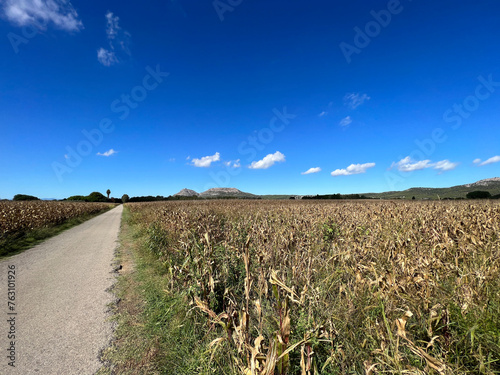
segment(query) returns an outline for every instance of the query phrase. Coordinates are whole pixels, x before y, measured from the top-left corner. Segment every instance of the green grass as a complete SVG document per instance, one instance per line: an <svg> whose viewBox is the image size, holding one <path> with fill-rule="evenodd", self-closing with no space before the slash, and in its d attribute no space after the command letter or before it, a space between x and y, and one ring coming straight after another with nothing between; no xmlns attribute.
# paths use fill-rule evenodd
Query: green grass
<svg viewBox="0 0 500 375"><path fill-rule="evenodd" d="M91 214L85 214L76 218L72 218L60 224L27 231L20 231L9 235L3 238L0 238L0 259L17 254L38 244L49 238L57 235L66 230L78 225L103 213L112 208L111 205L110 207L99 212Z"/></svg>
<svg viewBox="0 0 500 375"><path fill-rule="evenodd" d="M233 374L224 367L210 362L210 354L205 350L213 337L206 334L207 325L197 310L191 304L192 297L189 290L176 294L168 292L170 280L168 269L159 261L157 256L148 246L149 233L137 230L126 206L123 212L118 260L122 265L127 263L126 271L119 275L114 291L118 302L112 306L113 314L112 320L116 322L115 337L111 346L103 352L101 360L106 364L97 375L113 374Z"/></svg>

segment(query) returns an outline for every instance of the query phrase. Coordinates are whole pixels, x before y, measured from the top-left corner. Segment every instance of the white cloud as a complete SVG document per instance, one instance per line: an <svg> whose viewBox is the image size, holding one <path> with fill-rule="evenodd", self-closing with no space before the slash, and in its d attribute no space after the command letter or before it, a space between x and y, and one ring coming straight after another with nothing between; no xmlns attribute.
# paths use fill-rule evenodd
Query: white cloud
<svg viewBox="0 0 500 375"><path fill-rule="evenodd" d="M214 155L210 156L205 156L199 159L197 158L193 158L192 160L192 164L197 167L202 167L207 168L205 167L210 167L212 163L220 160L220 155L217 151Z"/></svg>
<svg viewBox="0 0 500 375"><path fill-rule="evenodd" d="M348 116L344 118L339 122L339 125L345 127L351 124L352 122L352 120L350 116Z"/></svg>
<svg viewBox="0 0 500 375"><path fill-rule="evenodd" d="M68 31L80 31L83 27L82 22L78 19L78 15L76 11L69 0L4 0L0 2L3 3L3 11L8 20L20 26L24 26L32 24L44 30L47 23L52 22L57 28Z"/></svg>
<svg viewBox="0 0 500 375"><path fill-rule="evenodd" d="M345 169L338 169L332 172L331 173L332 176L351 175L364 173L370 168L374 167L377 164L373 163L366 163L364 164L352 164Z"/></svg>
<svg viewBox="0 0 500 375"><path fill-rule="evenodd" d="M107 22L106 32L108 39L113 39L117 36L119 29L120 31L120 26L118 25L119 19L118 15L115 17L112 12L108 11L109 12L105 15Z"/></svg>
<svg viewBox="0 0 500 375"><path fill-rule="evenodd" d="M108 157L112 155L117 153L118 152L113 149L111 149L103 153L99 153L98 151L97 155L102 156Z"/></svg>
<svg viewBox="0 0 500 375"><path fill-rule="evenodd" d="M305 175L315 173L317 173L321 171L321 168L319 167L314 167L309 169L305 172L300 173L303 175Z"/></svg>
<svg viewBox="0 0 500 375"><path fill-rule="evenodd" d="M327 115L329 113L325 111L324 111L322 112L318 115L318 117L322 117Z"/></svg>
<svg viewBox="0 0 500 375"><path fill-rule="evenodd" d="M234 161L227 161L223 163L228 167L234 168L238 168L241 167L240 159L238 159Z"/></svg>
<svg viewBox="0 0 500 375"><path fill-rule="evenodd" d="M416 161L412 160L410 156L407 156L399 161L392 163L391 168L397 167L398 170L404 172L411 172L428 168L432 168L438 170L441 172L449 171L454 169L460 164L452 162L447 159L433 163L429 160Z"/></svg>
<svg viewBox="0 0 500 375"><path fill-rule="evenodd" d="M454 169L460 164L458 163L453 163L446 159L435 163L433 164L432 165L433 168L441 171L442 172L449 171Z"/></svg>
<svg viewBox="0 0 500 375"><path fill-rule="evenodd" d="M494 163L500 162L500 156L495 156L488 159L487 160L480 163L479 166L482 166ZM477 159L475 160L479 160L479 161L481 160Z"/></svg>
<svg viewBox="0 0 500 375"><path fill-rule="evenodd" d="M391 168L396 167L400 171L405 172L409 172L423 169L431 167L430 160L424 160L416 162L411 159L409 155L396 163L392 163Z"/></svg>
<svg viewBox="0 0 500 375"><path fill-rule="evenodd" d="M352 109L355 109L364 103L365 101L370 100L370 97L366 94L353 93L349 93L344 96L344 101L345 105Z"/></svg>
<svg viewBox="0 0 500 375"><path fill-rule="evenodd" d="M257 161L253 161L249 167L251 169L266 169L270 167L276 163L277 162L284 162L285 160L285 155L278 151L277 151L273 154L269 154L266 156L261 160Z"/></svg>
<svg viewBox="0 0 500 375"><path fill-rule="evenodd" d="M129 48L130 33L122 29L119 25L119 17L114 15L112 12L108 11L105 16L106 20L106 34L109 45L109 49L101 48L98 51L98 61L105 66L110 66L120 61L116 53L121 51L129 55L131 55Z"/></svg>
<svg viewBox="0 0 500 375"><path fill-rule="evenodd" d="M118 62L118 60L116 57L115 52L107 50L103 48L100 48L97 52L97 57L99 62L103 65L108 67Z"/></svg>
<svg viewBox="0 0 500 375"><path fill-rule="evenodd" d="M481 163L481 159L477 158L478 159L474 159L473 163L476 164L477 164Z"/></svg>

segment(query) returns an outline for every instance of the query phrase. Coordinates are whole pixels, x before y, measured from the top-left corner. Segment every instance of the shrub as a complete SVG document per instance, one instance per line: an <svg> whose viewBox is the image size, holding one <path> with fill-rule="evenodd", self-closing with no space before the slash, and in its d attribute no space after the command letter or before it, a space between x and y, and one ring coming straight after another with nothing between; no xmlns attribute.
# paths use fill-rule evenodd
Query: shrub
<svg viewBox="0 0 500 375"><path fill-rule="evenodd" d="M491 198L491 193L487 191L475 191L467 193L466 197L469 199L486 199Z"/></svg>
<svg viewBox="0 0 500 375"><path fill-rule="evenodd" d="M89 202L107 202L107 197L102 194L98 192L93 192L86 197L86 200Z"/></svg>
<svg viewBox="0 0 500 375"><path fill-rule="evenodd" d="M14 202L15 201L25 201L40 200L39 198L34 196L22 194L18 194L13 197Z"/></svg>

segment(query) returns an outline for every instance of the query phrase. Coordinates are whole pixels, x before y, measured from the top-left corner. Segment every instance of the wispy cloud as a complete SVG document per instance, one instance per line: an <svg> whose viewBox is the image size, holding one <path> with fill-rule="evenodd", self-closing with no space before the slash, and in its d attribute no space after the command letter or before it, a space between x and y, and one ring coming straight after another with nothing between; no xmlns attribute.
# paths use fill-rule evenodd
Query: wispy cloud
<svg viewBox="0 0 500 375"><path fill-rule="evenodd" d="M103 65L108 67L120 61L117 55L117 52L123 52L129 55L131 54L129 47L130 34L119 26L119 17L114 15L112 12L108 11L105 16L106 20L106 34L109 46L108 49L101 47L98 51L98 61Z"/></svg>
<svg viewBox="0 0 500 375"><path fill-rule="evenodd" d="M477 164L480 166L484 166L486 165L495 163L500 162L500 156L495 156L483 161L480 160L482 159L476 159L472 162L475 164Z"/></svg>
<svg viewBox="0 0 500 375"><path fill-rule="evenodd" d="M119 17L114 15L113 13L108 11L109 12L105 15L107 22L106 32L108 39L112 40L113 38L114 40L117 35L119 30L120 30L119 21Z"/></svg>
<svg viewBox="0 0 500 375"><path fill-rule="evenodd" d="M404 172L411 172L428 168L432 168L438 170L442 173L443 172L452 170L456 168L459 164L459 163L452 162L447 159L440 161L434 163L429 160L414 161L410 156L408 156L397 162L392 162L391 169L396 167L399 171Z"/></svg>
<svg viewBox="0 0 500 375"><path fill-rule="evenodd" d="M317 173L321 171L321 168L319 167L314 167L309 169L305 172L300 173L303 175L305 175L310 174Z"/></svg>
<svg viewBox="0 0 500 375"><path fill-rule="evenodd" d="M319 117L323 117L327 115L329 113L325 111L324 111L322 112L317 116Z"/></svg>
<svg viewBox="0 0 500 375"><path fill-rule="evenodd" d="M221 153L217 152L214 155L210 156L205 156L201 158L194 158L191 160L193 165L196 167L201 167L205 168L210 167L213 162L216 162L220 160L220 154Z"/></svg>
<svg viewBox="0 0 500 375"><path fill-rule="evenodd" d="M108 67L118 62L118 60L114 52L103 48L100 48L97 52L97 57L99 62L103 65Z"/></svg>
<svg viewBox="0 0 500 375"><path fill-rule="evenodd" d="M349 93L344 96L344 104L350 108L355 109L364 103L365 101L370 100L370 97L366 94L353 93Z"/></svg>
<svg viewBox="0 0 500 375"><path fill-rule="evenodd" d="M365 163L363 164L353 164L349 165L346 169L338 169L332 172L331 173L332 176L345 176L364 173L370 168L375 167L376 163Z"/></svg>
<svg viewBox="0 0 500 375"><path fill-rule="evenodd" d="M350 116L346 116L348 117L343 118L339 123L340 126L345 127L351 124L352 122L352 120Z"/></svg>
<svg viewBox="0 0 500 375"><path fill-rule="evenodd" d="M78 15L70 1L66 0L1 0L0 4L2 4L3 12L9 21L20 26L33 25L45 30L45 24L52 23L57 28L68 31L78 31L83 29L83 23L78 19Z"/></svg>
<svg viewBox="0 0 500 375"><path fill-rule="evenodd" d="M112 155L117 153L118 152L113 149L111 149L103 153L99 153L98 151L97 155L99 156L103 156L108 157Z"/></svg>
<svg viewBox="0 0 500 375"><path fill-rule="evenodd" d="M432 168L438 170L439 170L442 172L449 171L455 169L459 164L460 163L455 163L450 161L447 159L432 164Z"/></svg>
<svg viewBox="0 0 500 375"><path fill-rule="evenodd" d="M285 160L285 155L278 151L277 151L273 154L269 154L266 156L261 160L252 162L250 166L248 167L251 169L266 169L270 167L276 163L277 162L284 162Z"/></svg>
<svg viewBox="0 0 500 375"><path fill-rule="evenodd" d="M408 156L404 158L397 162L393 162L391 166L391 168L392 168L396 167L399 171L406 172L410 172L427 168L429 168L431 165L430 166L431 160L413 161L410 156Z"/></svg>
<svg viewBox="0 0 500 375"><path fill-rule="evenodd" d="M224 165L231 168L237 168L241 167L240 159L238 159L234 161L228 161L224 162Z"/></svg>

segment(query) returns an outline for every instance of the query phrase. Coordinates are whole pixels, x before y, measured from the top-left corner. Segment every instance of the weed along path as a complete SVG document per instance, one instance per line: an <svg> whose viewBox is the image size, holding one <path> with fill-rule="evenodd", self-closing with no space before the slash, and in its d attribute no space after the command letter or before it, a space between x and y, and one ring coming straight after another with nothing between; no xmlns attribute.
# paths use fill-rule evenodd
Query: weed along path
<svg viewBox="0 0 500 375"><path fill-rule="evenodd" d="M112 294L106 291L114 283L113 262L123 207L122 205L62 233L29 250L0 262L0 342L2 354L0 358L0 374L93 374L102 366L98 358L100 350L107 346L112 334L112 326L108 321L107 306L112 300Z"/></svg>

